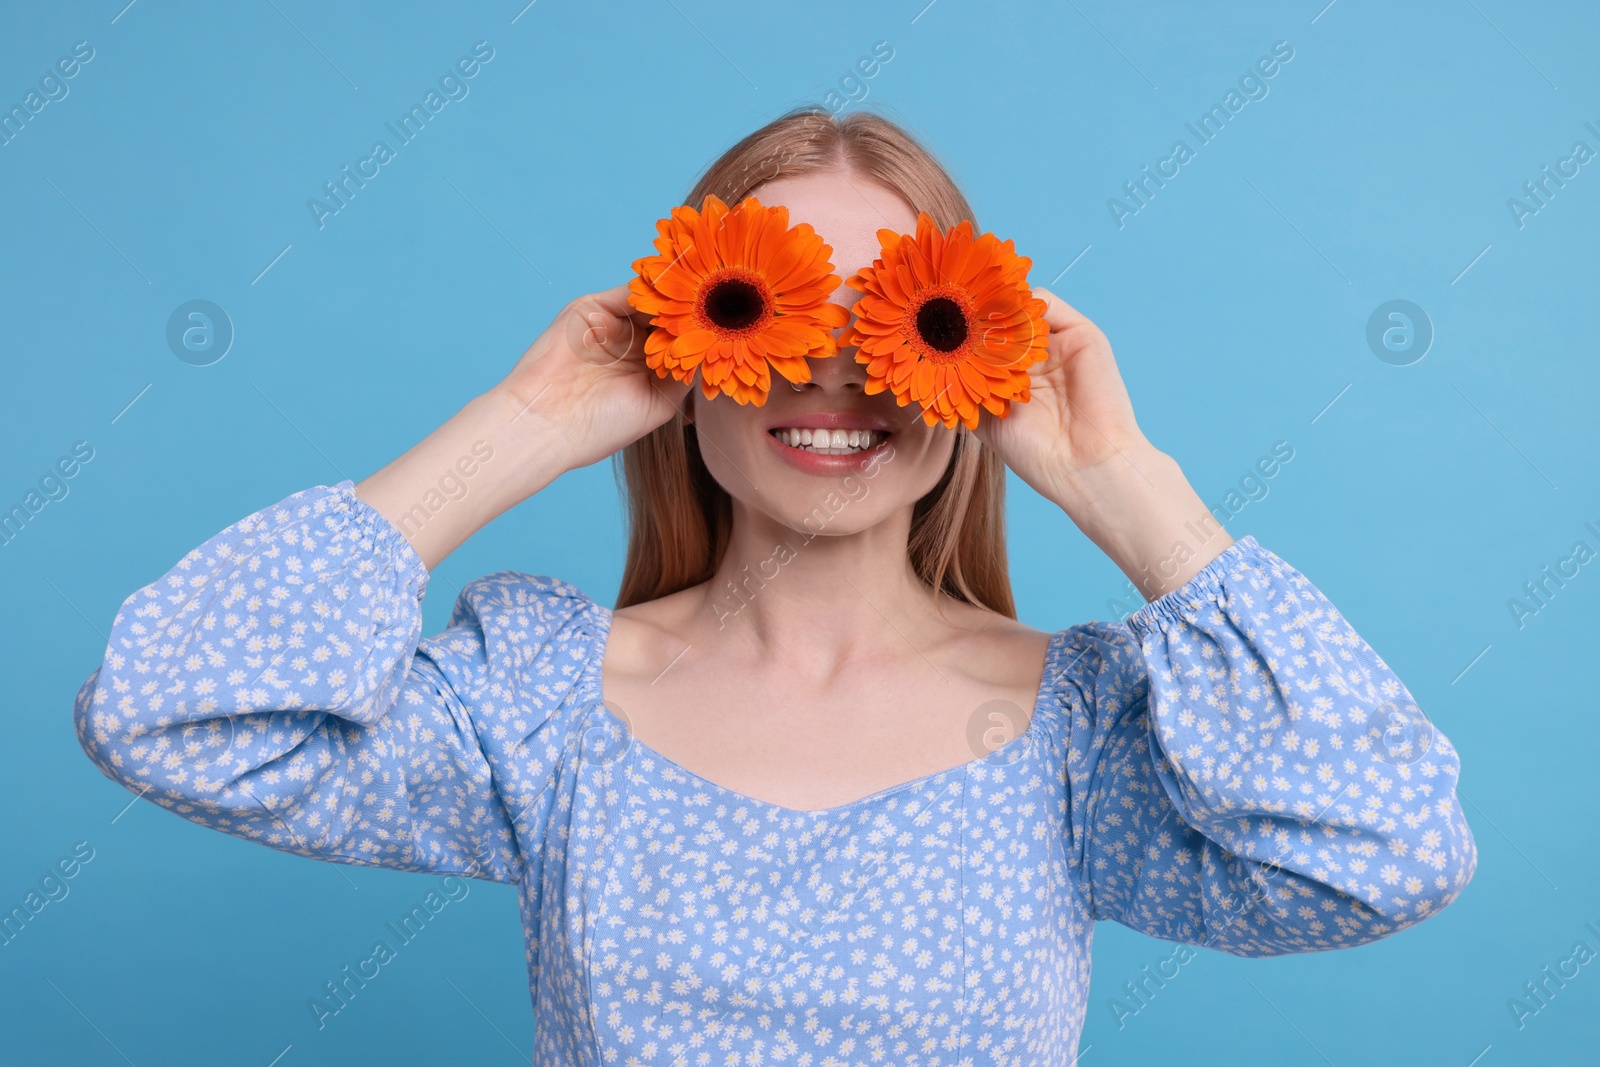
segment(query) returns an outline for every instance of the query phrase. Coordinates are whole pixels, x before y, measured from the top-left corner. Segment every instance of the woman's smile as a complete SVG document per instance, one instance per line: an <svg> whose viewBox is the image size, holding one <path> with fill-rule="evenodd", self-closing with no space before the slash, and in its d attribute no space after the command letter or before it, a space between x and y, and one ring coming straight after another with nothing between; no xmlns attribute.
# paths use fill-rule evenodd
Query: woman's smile
<svg viewBox="0 0 1600 1067"><path fill-rule="evenodd" d="M790 465L803 472L821 474L839 474L861 470L879 461L888 452L894 432L885 419L853 412L820 410L807 413L779 416L780 420L766 431L777 454Z"/></svg>

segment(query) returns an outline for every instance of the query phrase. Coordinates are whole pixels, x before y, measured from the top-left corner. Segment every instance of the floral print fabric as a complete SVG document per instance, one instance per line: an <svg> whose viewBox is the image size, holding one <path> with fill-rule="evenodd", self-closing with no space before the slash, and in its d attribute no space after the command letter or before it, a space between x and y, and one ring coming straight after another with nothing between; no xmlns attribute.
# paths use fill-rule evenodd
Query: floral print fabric
<svg viewBox="0 0 1600 1067"><path fill-rule="evenodd" d="M518 886L536 1027L535 1065L1032 1065L1072 1062L1084 1020L1094 920L1113 920L1154 936L1250 957L1369 943L1428 917L1455 899L1476 870L1476 848L1455 793L1460 759L1392 672L1308 579L1247 535L1189 581L1120 623L1087 623L1053 634L1036 706L1025 731L986 757L824 811L801 811L746 797L693 774L636 740L602 700L601 666L612 613L562 580L502 570L467 584L443 633L422 638L420 604L430 575L403 535L342 482L300 491L227 527L121 604L102 663L79 690L73 714L81 745L104 774L192 821L309 858L494 880Z"/></svg>

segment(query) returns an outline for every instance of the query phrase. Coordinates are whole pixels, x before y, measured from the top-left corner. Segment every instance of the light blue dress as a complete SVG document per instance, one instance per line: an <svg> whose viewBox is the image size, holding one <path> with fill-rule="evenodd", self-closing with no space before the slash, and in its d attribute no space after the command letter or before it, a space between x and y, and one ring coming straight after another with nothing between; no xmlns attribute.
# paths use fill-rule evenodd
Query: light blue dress
<svg viewBox="0 0 1600 1067"><path fill-rule="evenodd" d="M1120 623L1080 624L1051 637L1044 680L1026 730L989 755L836 807L810 813L750 798L695 775L631 737L601 697L601 665L612 613L564 581L505 570L468 583L443 634L422 639L420 601L430 575L403 535L342 482L303 490L224 529L120 606L102 665L79 690L74 718L81 745L104 774L191 820L286 851L330 861L493 879L518 886L536 1028L534 1065L563 1065L1055 1065L1073 1062L1086 1010L1094 920L1114 920L1153 936L1252 957L1370 943L1434 914L1457 897L1476 869L1476 848L1455 793L1459 758L1390 669L1304 576L1247 535L1191 580Z"/></svg>

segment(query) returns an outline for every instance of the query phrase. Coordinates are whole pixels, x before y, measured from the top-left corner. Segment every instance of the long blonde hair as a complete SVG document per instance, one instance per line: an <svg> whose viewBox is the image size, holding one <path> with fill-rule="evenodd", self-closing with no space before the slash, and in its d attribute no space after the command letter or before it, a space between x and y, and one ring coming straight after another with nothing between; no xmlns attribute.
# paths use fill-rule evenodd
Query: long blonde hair
<svg viewBox="0 0 1600 1067"><path fill-rule="evenodd" d="M813 106L793 110L743 138L709 166L683 202L699 208L710 193L732 206L762 182L779 177L848 169L901 196L915 211L927 211L943 231L965 219L977 224L969 205L949 174L917 140L887 118L861 110L837 119L824 108ZM732 528L731 500L703 463L693 426L680 411L670 420L620 452L618 471L629 517L629 541L617 608L649 601L710 580L726 552ZM930 586L953 597L1016 618L1007 567L1004 528L1004 465L962 425L948 466L938 483L914 505L908 552L915 573Z"/></svg>

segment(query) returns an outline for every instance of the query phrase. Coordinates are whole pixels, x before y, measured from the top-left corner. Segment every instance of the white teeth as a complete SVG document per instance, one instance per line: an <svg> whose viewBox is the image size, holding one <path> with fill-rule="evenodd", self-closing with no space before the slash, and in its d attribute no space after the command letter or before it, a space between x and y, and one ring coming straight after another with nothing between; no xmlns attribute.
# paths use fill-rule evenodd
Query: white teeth
<svg viewBox="0 0 1600 1067"><path fill-rule="evenodd" d="M870 449L882 443L886 435L881 431L861 430L790 428L780 428L771 432L781 441L789 446L824 455L845 455Z"/></svg>

